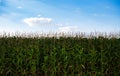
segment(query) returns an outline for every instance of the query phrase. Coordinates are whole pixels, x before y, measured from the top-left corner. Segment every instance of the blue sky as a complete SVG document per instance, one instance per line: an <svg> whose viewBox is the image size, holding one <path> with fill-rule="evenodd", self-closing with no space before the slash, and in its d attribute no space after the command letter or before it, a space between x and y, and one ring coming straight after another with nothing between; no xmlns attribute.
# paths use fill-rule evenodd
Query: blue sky
<svg viewBox="0 0 120 76"><path fill-rule="evenodd" d="M25 31L26 32L79 32L92 32L96 31L103 32L115 32L120 31L120 0L0 0L0 32L4 31L11 32L19 31L21 32Z"/></svg>

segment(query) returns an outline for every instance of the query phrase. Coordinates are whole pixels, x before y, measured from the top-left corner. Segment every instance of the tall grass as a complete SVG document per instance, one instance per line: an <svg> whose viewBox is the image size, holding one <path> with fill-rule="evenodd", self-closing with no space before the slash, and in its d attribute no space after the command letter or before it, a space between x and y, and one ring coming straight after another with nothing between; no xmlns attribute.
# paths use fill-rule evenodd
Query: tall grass
<svg viewBox="0 0 120 76"><path fill-rule="evenodd" d="M92 33L90 34L80 33L74 34L76 33L62 33L46 34L40 33L42 34L36 33L30 33L32 34L26 33L6 33L5 33L0 34L0 76L119 76L120 74L120 33L109 33L111 34L103 33Z"/></svg>

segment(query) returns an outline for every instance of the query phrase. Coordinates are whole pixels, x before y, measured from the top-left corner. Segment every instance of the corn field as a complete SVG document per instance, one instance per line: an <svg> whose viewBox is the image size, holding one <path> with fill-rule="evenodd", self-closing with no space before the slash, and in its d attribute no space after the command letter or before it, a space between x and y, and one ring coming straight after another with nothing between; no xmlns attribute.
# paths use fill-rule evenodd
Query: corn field
<svg viewBox="0 0 120 76"><path fill-rule="evenodd" d="M104 33L92 33L88 35L84 33L78 33L76 34L72 33L68 35L67 35L63 33L58 34L56 33L49 35L51 34L41 34L37 33L33 34L22 33L21 35L20 33L12 34L6 33L2 34L1 32L0 37L0 76L120 76L120 33L108 33L110 34Z"/></svg>

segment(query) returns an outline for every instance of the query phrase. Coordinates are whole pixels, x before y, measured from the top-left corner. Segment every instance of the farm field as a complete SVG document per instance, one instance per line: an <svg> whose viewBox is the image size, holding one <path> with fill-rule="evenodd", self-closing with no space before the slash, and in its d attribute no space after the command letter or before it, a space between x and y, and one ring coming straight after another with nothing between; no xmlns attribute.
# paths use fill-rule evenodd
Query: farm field
<svg viewBox="0 0 120 76"><path fill-rule="evenodd" d="M89 38L84 36L84 34L77 34L77 35L73 37L71 36L60 36L59 38L57 37L43 37L45 36L39 37L33 37L29 35L28 37L1 35L0 40L0 76L119 76L120 74L120 34L113 34L96 36L90 35Z"/></svg>

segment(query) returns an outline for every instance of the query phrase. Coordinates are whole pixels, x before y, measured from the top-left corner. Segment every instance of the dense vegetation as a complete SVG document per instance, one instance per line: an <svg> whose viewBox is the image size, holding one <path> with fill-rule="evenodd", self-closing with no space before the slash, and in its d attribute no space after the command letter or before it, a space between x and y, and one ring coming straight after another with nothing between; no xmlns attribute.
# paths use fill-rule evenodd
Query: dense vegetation
<svg viewBox="0 0 120 76"><path fill-rule="evenodd" d="M40 37L42 38L35 37L31 38L21 37L7 37L5 36L0 38L0 76L119 76L120 74L120 38L110 37L112 38L107 38L102 36L89 38L81 37L75 36L77 37L59 37L61 38L53 37Z"/></svg>

